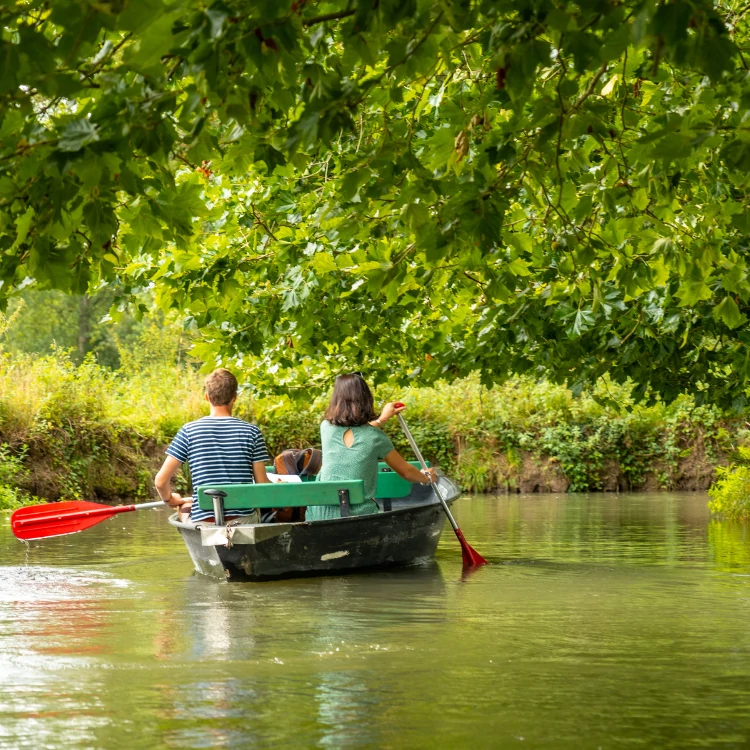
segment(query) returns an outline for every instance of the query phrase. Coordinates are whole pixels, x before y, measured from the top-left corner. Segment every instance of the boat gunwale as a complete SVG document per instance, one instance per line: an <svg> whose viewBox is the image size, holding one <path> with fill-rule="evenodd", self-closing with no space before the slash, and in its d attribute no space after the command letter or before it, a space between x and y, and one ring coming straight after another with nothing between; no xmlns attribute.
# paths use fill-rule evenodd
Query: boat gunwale
<svg viewBox="0 0 750 750"><path fill-rule="evenodd" d="M236 524L245 527L287 527L291 528L298 527L318 527L345 522L364 521L389 515L394 515L423 508L428 508L441 505L439 501L435 499L428 502L420 502L408 503L400 499L400 507L393 508L389 511L380 510L376 513L372 513L335 518L310 521L302 521L273 524L266 523L246 524ZM195 522L186 522L178 520L178 513L173 513L168 519L169 523L176 528L192 531L198 531L202 528L216 528L215 524L201 521ZM445 501L450 506L460 495Z"/></svg>

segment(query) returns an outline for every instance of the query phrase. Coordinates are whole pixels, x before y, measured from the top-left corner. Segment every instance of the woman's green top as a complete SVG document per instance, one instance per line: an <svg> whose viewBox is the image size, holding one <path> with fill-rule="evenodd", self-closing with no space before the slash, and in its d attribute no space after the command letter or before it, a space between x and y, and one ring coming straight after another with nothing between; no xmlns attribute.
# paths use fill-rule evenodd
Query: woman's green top
<svg viewBox="0 0 750 750"><path fill-rule="evenodd" d="M378 462L394 449L393 443L381 430L370 425L366 425L350 427L333 425L326 420L321 423L322 467L317 477L318 481L363 480L365 502L351 506L351 515L361 515L378 512L378 507L373 499L376 493ZM322 520L341 517L338 506L309 506L306 513L306 520ZM343 438L348 429L352 431L355 440L349 448L345 444Z"/></svg>

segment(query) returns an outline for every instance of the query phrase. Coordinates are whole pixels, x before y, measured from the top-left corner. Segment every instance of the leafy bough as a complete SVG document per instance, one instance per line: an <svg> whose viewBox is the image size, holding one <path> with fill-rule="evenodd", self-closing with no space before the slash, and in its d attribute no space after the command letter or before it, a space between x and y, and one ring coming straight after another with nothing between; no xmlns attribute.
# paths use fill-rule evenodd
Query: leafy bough
<svg viewBox="0 0 750 750"><path fill-rule="evenodd" d="M202 335L195 352L205 360L234 363L258 388L288 390L327 387L336 372L363 368L374 381L429 382L478 370L486 384L523 372L580 387L608 372L615 381L634 380L641 395L671 399L679 393L742 408L750 375L747 254L750 92L747 83L747 9L738 3L626 1L618 4L485 2L278 3L116 1L96 4L67 0L53 6L32 2L3 11L0 91L0 295L30 283L76 291L113 283L125 305L148 288L163 308L177 308Z"/></svg>

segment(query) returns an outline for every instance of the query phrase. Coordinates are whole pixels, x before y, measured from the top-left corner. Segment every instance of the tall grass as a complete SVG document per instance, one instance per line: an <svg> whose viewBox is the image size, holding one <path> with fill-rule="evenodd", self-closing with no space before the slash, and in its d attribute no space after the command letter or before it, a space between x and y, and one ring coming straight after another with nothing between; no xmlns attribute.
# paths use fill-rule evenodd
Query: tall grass
<svg viewBox="0 0 750 750"><path fill-rule="evenodd" d="M69 353L58 348L43 356L19 353L11 354L0 348L0 445L4 446L4 464L17 468L0 476L0 485L6 488L0 504L8 507L34 495L49 499L91 497L112 499L150 494L152 473L161 456L161 448L183 424L208 412L201 391L201 380L194 365L179 361L176 352L180 345L172 330L149 328L133 348L122 351L123 367L116 372L101 366L89 355L76 367ZM1 318L0 334L12 332L12 321Z"/></svg>
<svg viewBox="0 0 750 750"><path fill-rule="evenodd" d="M731 518L738 519L750 517L750 446L740 446L735 457L735 463L726 467L718 467L717 472L718 480L709 491L711 498L709 505L711 512Z"/></svg>
<svg viewBox="0 0 750 750"><path fill-rule="evenodd" d="M717 467L727 463L747 437L739 420L683 397L670 405L634 406L628 388L606 383L577 398L565 387L519 378L492 389L483 388L474 378L430 388L378 389L377 401L402 399L408 406L406 417L425 455L457 478L467 490L540 491L623 490L641 488L706 489ZM163 447L183 424L207 413L198 366L185 360L184 345L176 331L154 326L145 330L134 346L120 348L121 369L114 371L100 366L89 356L77 367L65 351L55 349L45 356L0 352L0 460L13 468L0 475L0 485L13 489L16 499L90 497L110 499L149 495L154 471L163 458ZM272 451L318 444L319 424L325 405L326 395L311 401L293 402L276 396L252 400L243 393L236 414L259 424ZM408 445L393 421L386 426L398 449L408 456ZM11 321L0 317L0 348L3 334L12 335Z"/></svg>

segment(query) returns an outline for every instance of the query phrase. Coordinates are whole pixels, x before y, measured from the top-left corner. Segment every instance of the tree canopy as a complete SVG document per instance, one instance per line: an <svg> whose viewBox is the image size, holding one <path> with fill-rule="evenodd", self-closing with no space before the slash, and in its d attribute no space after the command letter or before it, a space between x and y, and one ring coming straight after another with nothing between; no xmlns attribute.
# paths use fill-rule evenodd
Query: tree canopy
<svg viewBox="0 0 750 750"><path fill-rule="evenodd" d="M682 391L725 405L743 406L750 376L748 255L750 147L749 5L701 0L395 0L200 2L193 0L17 0L0 8L0 294L4 298L30 284L80 293L110 283L124 305L149 289L163 309L178 308L202 336L196 350L206 361L234 362L262 387L297 388L329 384L331 375L346 369L366 370L373 380L429 382L478 370L486 384L528 372L578 387L607 373L616 381L634 380L639 392L670 399Z"/></svg>

